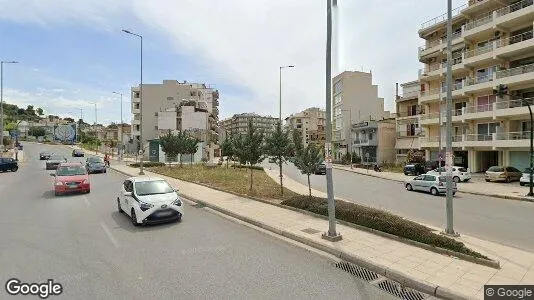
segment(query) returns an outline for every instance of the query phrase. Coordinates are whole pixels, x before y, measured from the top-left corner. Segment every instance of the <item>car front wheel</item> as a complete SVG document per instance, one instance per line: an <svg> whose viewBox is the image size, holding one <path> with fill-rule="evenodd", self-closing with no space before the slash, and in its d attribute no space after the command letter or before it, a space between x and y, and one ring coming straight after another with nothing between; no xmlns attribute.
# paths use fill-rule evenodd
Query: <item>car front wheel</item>
<svg viewBox="0 0 534 300"><path fill-rule="evenodd" d="M405 186L408 191L413 191L413 188L411 184L406 184L406 186Z"/></svg>
<svg viewBox="0 0 534 300"><path fill-rule="evenodd" d="M453 177L453 181L456 183L459 183L460 182L460 178L458 176L454 176L456 177Z"/></svg>
<svg viewBox="0 0 534 300"><path fill-rule="evenodd" d="M437 189L433 187L432 187L430 191L432 195L437 196L439 194Z"/></svg>
<svg viewBox="0 0 534 300"><path fill-rule="evenodd" d="M139 226L139 222L138 224L136 216L134 209L132 209L131 212L131 221L134 226Z"/></svg>
<svg viewBox="0 0 534 300"><path fill-rule="evenodd" d="M12 172L16 172L18 169L18 167L16 166L11 169Z"/></svg>

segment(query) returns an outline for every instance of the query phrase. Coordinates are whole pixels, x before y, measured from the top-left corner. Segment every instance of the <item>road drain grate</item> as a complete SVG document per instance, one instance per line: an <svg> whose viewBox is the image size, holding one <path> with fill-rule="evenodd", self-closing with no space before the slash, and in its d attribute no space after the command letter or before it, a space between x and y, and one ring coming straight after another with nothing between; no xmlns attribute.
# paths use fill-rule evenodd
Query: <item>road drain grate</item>
<svg viewBox="0 0 534 300"><path fill-rule="evenodd" d="M400 284L396 282L389 280L384 280L377 284L379 288L395 296L405 300L422 300L426 297L424 294L409 288L404 287Z"/></svg>
<svg viewBox="0 0 534 300"><path fill-rule="evenodd" d="M341 261L336 263L335 266L353 275L354 276L369 282L373 281L379 278L379 275L374 272L370 271L366 269L345 261Z"/></svg>
<svg viewBox="0 0 534 300"><path fill-rule="evenodd" d="M192 205L192 206L196 208L203 208L206 206L202 203L198 202Z"/></svg>

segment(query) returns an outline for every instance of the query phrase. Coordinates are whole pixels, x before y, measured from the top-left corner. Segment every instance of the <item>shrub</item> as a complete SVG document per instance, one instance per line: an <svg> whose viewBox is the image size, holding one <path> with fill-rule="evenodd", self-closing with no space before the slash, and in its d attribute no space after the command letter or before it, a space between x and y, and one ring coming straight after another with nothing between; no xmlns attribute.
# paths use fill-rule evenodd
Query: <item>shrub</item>
<svg viewBox="0 0 534 300"><path fill-rule="evenodd" d="M336 201L336 218L348 222L390 234L429 245L469 255L474 257L488 259L485 256L466 247L463 243L448 237L433 233L431 229L427 227L392 214L376 209L342 201ZM321 215L328 216L327 200L323 198L310 198L306 196L295 196L282 202L283 205L305 210Z"/></svg>
<svg viewBox="0 0 534 300"><path fill-rule="evenodd" d="M143 166L146 167L158 167L165 166L165 163L159 162L143 162ZM140 167L140 163L133 163L129 166L136 168Z"/></svg>

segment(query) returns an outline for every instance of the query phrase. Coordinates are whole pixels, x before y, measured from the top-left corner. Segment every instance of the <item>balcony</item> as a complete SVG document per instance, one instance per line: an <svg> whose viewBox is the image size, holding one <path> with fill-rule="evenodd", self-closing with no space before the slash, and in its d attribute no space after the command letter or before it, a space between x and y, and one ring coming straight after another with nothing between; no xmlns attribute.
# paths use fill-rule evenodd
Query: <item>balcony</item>
<svg viewBox="0 0 534 300"><path fill-rule="evenodd" d="M487 75L483 75L475 77L468 77L464 80L464 84L465 86L464 91L465 93L472 92L476 92L486 90L492 90L492 89L494 85L494 81L495 77L494 74L485 74Z"/></svg>
<svg viewBox="0 0 534 300"><path fill-rule="evenodd" d="M485 104L473 106L469 106L465 108L464 107L464 112L463 119L466 120L474 119L487 118L494 118L494 104L492 103L488 103L490 104Z"/></svg>
<svg viewBox="0 0 534 300"><path fill-rule="evenodd" d="M522 99L496 102L494 104L494 118L499 117L509 117L513 116L516 117L521 116L525 117L529 116L529 111L527 105L533 103L534 98L526 98Z"/></svg>
<svg viewBox="0 0 534 300"><path fill-rule="evenodd" d="M140 125L140 119L133 119L132 122L133 125Z"/></svg>
<svg viewBox="0 0 534 300"><path fill-rule="evenodd" d="M516 86L525 84L534 83L534 64L529 64L509 69L497 71L495 76L498 81L497 84L502 84L510 86Z"/></svg>
<svg viewBox="0 0 534 300"><path fill-rule="evenodd" d="M464 37L467 38L471 38L477 34L486 33L493 31L493 22L495 18L495 12L491 12L476 20L470 22L465 25L464 26L465 34L464 32Z"/></svg>
<svg viewBox="0 0 534 300"><path fill-rule="evenodd" d="M132 108L132 114L140 114L141 113L139 108L135 109L137 108Z"/></svg>
<svg viewBox="0 0 534 300"><path fill-rule="evenodd" d="M518 26L527 22L532 22L532 17L534 17L534 11L533 0L524 0L512 4L499 10L495 11L496 19L496 25L501 27L510 28Z"/></svg>
<svg viewBox="0 0 534 300"><path fill-rule="evenodd" d="M486 46L480 47L463 53L464 58L464 65L467 67L473 67L477 65L481 65L486 64L493 60L494 60L494 55L493 51L496 47L496 43L492 42L487 44Z"/></svg>
<svg viewBox="0 0 534 300"><path fill-rule="evenodd" d="M443 50L447 47L447 40L445 36L443 38L430 41L427 42L426 46L420 47L418 49L419 59L425 58L430 55L439 52ZM452 33L452 39L451 43L453 47L453 52L457 48L456 45L463 42L463 30Z"/></svg>
<svg viewBox="0 0 534 300"><path fill-rule="evenodd" d="M464 14L473 15L477 15L481 13L479 12L487 11L498 7L498 3L497 1L489 0L469 0L468 5L468 7L463 10L462 13Z"/></svg>
<svg viewBox="0 0 534 300"><path fill-rule="evenodd" d="M425 22L421 25L421 29L419 31L419 35L422 37L426 34L439 27L444 26L447 20L447 14L444 14L439 16ZM467 4L464 4L464 5L457 7L452 10L452 18L454 19L458 17L461 17L461 13L463 9L467 8Z"/></svg>
<svg viewBox="0 0 534 300"><path fill-rule="evenodd" d="M502 58L508 59L511 57L531 53L534 51L534 46L533 31L529 31L521 34L496 41L496 47L495 56Z"/></svg>
<svg viewBox="0 0 534 300"><path fill-rule="evenodd" d="M378 146L378 139L354 139L353 142L354 146L360 146L358 147L365 146Z"/></svg>
<svg viewBox="0 0 534 300"><path fill-rule="evenodd" d="M140 131L138 130L132 130L132 135L135 136L140 136Z"/></svg>
<svg viewBox="0 0 534 300"><path fill-rule="evenodd" d="M440 89L438 88L436 89L434 89L426 91L422 91L420 92L419 101L421 103L440 100L439 99L440 95Z"/></svg>

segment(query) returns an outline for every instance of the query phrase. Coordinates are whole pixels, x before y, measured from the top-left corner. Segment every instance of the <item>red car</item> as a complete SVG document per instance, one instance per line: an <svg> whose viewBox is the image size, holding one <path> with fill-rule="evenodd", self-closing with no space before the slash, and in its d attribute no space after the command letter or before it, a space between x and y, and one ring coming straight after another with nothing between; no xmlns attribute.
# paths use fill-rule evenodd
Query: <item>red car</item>
<svg viewBox="0 0 534 300"><path fill-rule="evenodd" d="M90 185L89 176L87 171L85 167L80 163L62 163L58 165L56 172L51 174L51 176L55 177L54 184L54 190L56 196L66 193L76 192L89 193L90 191Z"/></svg>

